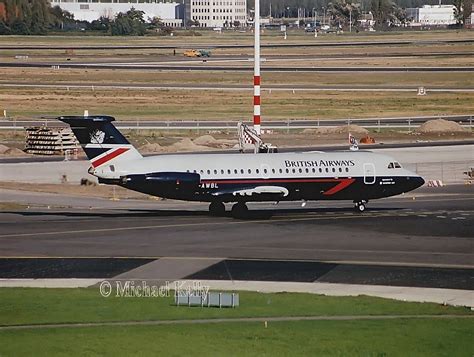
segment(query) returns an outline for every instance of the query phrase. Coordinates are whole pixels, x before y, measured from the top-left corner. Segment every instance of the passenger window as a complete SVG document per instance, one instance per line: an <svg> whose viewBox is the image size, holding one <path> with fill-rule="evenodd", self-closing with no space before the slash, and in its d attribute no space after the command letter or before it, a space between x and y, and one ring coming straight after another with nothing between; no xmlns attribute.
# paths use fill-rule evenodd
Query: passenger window
<svg viewBox="0 0 474 357"><path fill-rule="evenodd" d="M286 169L286 173L289 173L289 169Z"/></svg>
<svg viewBox="0 0 474 357"><path fill-rule="evenodd" d="M234 169L234 173L237 174L238 172L238 170L236 169Z"/></svg>
<svg viewBox="0 0 474 357"><path fill-rule="evenodd" d="M244 169L241 169L241 174L244 174Z"/></svg>
<svg viewBox="0 0 474 357"><path fill-rule="evenodd" d="M337 171L336 170L335 168L332 168L332 171L333 173Z"/></svg>
<svg viewBox="0 0 474 357"><path fill-rule="evenodd" d="M207 173L208 174L210 174L210 170L208 168Z"/></svg>
<svg viewBox="0 0 474 357"><path fill-rule="evenodd" d="M309 169L307 168L305 169L306 173L309 173Z"/></svg>
<svg viewBox="0 0 474 357"><path fill-rule="evenodd" d="M259 169L256 169L256 173L259 174Z"/></svg>
<svg viewBox="0 0 474 357"><path fill-rule="evenodd" d="M229 169L228 168L227 172L230 176L231 173L231 170Z"/></svg>
<svg viewBox="0 0 474 357"><path fill-rule="evenodd" d="M280 167L279 172L280 174L284 172L283 171Z"/></svg>
<svg viewBox="0 0 474 357"><path fill-rule="evenodd" d="M349 168L347 166L345 169L346 172L349 172Z"/></svg>
<svg viewBox="0 0 474 357"><path fill-rule="evenodd" d="M202 175L204 172L204 170L201 169L200 172Z"/></svg>
<svg viewBox="0 0 474 357"><path fill-rule="evenodd" d="M219 172L216 170L214 170L214 174L217 174Z"/></svg>
<svg viewBox="0 0 474 357"><path fill-rule="evenodd" d="M302 169L300 167L299 172L300 173L302 173Z"/></svg>
<svg viewBox="0 0 474 357"><path fill-rule="evenodd" d="M195 170L192 171L195 173L197 173L197 171Z"/></svg>
<svg viewBox="0 0 474 357"><path fill-rule="evenodd" d="M266 175L267 173L267 169L264 169L263 171Z"/></svg>
<svg viewBox="0 0 474 357"><path fill-rule="evenodd" d="M272 173L275 174L276 170L275 172L275 169L272 169Z"/></svg>
<svg viewBox="0 0 474 357"><path fill-rule="evenodd" d="M326 173L329 173L329 169L327 168L325 169Z"/></svg>
<svg viewBox="0 0 474 357"><path fill-rule="evenodd" d="M221 175L225 174L224 173L224 170L222 168L221 170Z"/></svg>
<svg viewBox="0 0 474 357"><path fill-rule="evenodd" d="M248 173L251 174L251 169L248 169Z"/></svg>
<svg viewBox="0 0 474 357"><path fill-rule="evenodd" d="M343 171L342 168L339 168L339 172L342 172Z"/></svg>
<svg viewBox="0 0 474 357"><path fill-rule="evenodd" d="M292 173L295 173L297 171L294 169L292 169Z"/></svg>
<svg viewBox="0 0 474 357"><path fill-rule="evenodd" d="M322 173L322 168L319 168L319 173Z"/></svg>

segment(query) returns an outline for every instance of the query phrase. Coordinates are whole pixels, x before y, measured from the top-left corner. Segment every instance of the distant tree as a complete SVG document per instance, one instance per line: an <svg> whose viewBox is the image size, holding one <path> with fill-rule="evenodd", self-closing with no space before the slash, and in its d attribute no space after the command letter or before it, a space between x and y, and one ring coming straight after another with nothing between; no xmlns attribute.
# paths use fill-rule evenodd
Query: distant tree
<svg viewBox="0 0 474 357"><path fill-rule="evenodd" d="M107 32L111 30L111 21L108 17L102 16L97 20L92 21L87 28L93 31L98 31Z"/></svg>
<svg viewBox="0 0 474 357"><path fill-rule="evenodd" d="M125 13L121 13L117 14L116 18L112 21L110 27L112 35L130 35L143 36L146 32L146 27L145 22L143 18L145 12L137 10L132 7L130 10Z"/></svg>
<svg viewBox="0 0 474 357"><path fill-rule="evenodd" d="M153 31L157 31L163 28L164 26L163 21L162 23L161 18L157 17L152 17L154 18L148 18L147 27L148 29Z"/></svg>
<svg viewBox="0 0 474 357"><path fill-rule="evenodd" d="M392 26L393 24L402 22L403 19L406 19L406 13L392 0L371 0L370 6L370 10L374 18L375 22L375 26L379 28L388 27Z"/></svg>
<svg viewBox="0 0 474 357"><path fill-rule="evenodd" d="M464 0L464 12L463 10L464 16L463 23L466 24L468 19L471 15L472 10L473 2L472 0Z"/></svg>
<svg viewBox="0 0 474 357"><path fill-rule="evenodd" d="M62 9L58 6L54 6L49 9L49 11L50 27L56 29L60 30L65 28L64 27L65 25L74 24L75 22L74 15L71 13L67 11Z"/></svg>
<svg viewBox="0 0 474 357"><path fill-rule="evenodd" d="M0 20L0 35L7 35L11 34L11 30L6 24L3 20Z"/></svg>
<svg viewBox="0 0 474 357"><path fill-rule="evenodd" d="M200 24L198 20L193 20L191 19L187 21L187 24L186 22L187 27L191 27L194 26L199 27Z"/></svg>
<svg viewBox="0 0 474 357"><path fill-rule="evenodd" d="M331 20L334 25L339 25L342 27L348 27L352 20L352 26L356 27L359 18L361 13L360 10L360 4L350 3L346 2L346 0L337 0L328 4L328 9L327 13Z"/></svg>
<svg viewBox="0 0 474 357"><path fill-rule="evenodd" d="M464 22L464 0L453 0L453 2L454 10L453 8L454 14L454 18L458 26L462 26Z"/></svg>

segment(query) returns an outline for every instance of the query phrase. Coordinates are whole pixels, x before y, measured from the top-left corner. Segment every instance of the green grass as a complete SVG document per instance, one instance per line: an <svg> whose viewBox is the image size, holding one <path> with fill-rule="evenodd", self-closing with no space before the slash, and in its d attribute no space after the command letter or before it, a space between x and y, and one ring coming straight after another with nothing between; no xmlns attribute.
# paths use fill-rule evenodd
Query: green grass
<svg viewBox="0 0 474 357"><path fill-rule="evenodd" d="M474 323L472 318L450 317L442 318L422 317L373 320L365 319L330 321L269 321L267 329L262 322L227 322L160 325L124 325L57 328L47 327L36 329L0 330L0 356L37 355L153 355L162 354L179 356L203 353L212 356L229 356L252 355L261 356L304 355L345 356L349 355L380 356L472 356L474 349L472 338ZM282 316L402 315L471 315L470 310L427 303L411 303L364 296L356 297L329 297L310 294L283 293L269 294L250 292L240 292L241 307L233 309L175 307L171 298L131 298L101 297L98 288L73 289L1 288L0 293L0 325L68 323L81 322L139 321L211 318L261 317Z"/></svg>
<svg viewBox="0 0 474 357"><path fill-rule="evenodd" d="M139 321L210 318L259 317L282 316L331 316L354 315L417 315L470 314L467 309L427 303L410 303L366 296L356 297L330 297L311 294L283 293L275 294L266 294L250 292L240 292L241 307L234 309L192 308L173 306L173 297L165 298L119 298L112 296L106 299L100 295L98 288L78 289L44 289L22 288L2 288L0 292L0 325L35 324L45 324L67 322Z"/></svg>
<svg viewBox="0 0 474 357"><path fill-rule="evenodd" d="M474 352L472 340L473 321L457 319L435 320L416 320L401 319L378 321L316 321L270 322L265 329L263 323L230 323L157 326L96 327L9 331L0 331L0 354L8 356L29 355L136 355L161 355L182 356L202 354L209 356L238 356L242 355L267 356L302 355L313 356L471 356Z"/></svg>

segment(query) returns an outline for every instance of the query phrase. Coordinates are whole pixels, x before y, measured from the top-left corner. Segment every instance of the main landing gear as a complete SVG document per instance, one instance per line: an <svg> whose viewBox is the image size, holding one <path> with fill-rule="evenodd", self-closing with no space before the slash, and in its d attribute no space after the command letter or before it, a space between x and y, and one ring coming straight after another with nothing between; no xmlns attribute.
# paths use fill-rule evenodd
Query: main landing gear
<svg viewBox="0 0 474 357"><path fill-rule="evenodd" d="M248 212L248 208L246 204L243 202L236 202L232 207L231 212L233 217L236 218L242 218L246 216Z"/></svg>
<svg viewBox="0 0 474 357"><path fill-rule="evenodd" d="M248 212L248 208L245 202L237 202L232 206L231 213L234 218L245 218ZM226 211L224 203L216 201L210 203L209 208L209 212L211 216L224 216Z"/></svg>
<svg viewBox="0 0 474 357"><path fill-rule="evenodd" d="M211 216L221 216L225 215L225 207L224 203L220 202L211 202L209 206L209 212Z"/></svg>
<svg viewBox="0 0 474 357"><path fill-rule="evenodd" d="M354 201L354 207L356 211L361 213L365 211L366 207L366 204L369 202L366 200L363 200L359 201Z"/></svg>

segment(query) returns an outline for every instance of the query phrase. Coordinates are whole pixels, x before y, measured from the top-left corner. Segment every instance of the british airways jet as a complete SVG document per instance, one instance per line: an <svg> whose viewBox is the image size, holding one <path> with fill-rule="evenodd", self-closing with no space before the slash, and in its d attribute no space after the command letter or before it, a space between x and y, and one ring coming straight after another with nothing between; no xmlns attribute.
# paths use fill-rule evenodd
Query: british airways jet
<svg viewBox="0 0 474 357"><path fill-rule="evenodd" d="M244 216L248 209L246 202L329 200L352 200L356 210L363 212L369 200L397 195L416 189L424 184L423 178L405 169L393 158L368 151L352 151L250 154L184 154L143 157L116 128L112 123L115 118L108 116L63 116L58 119L70 125L91 163L89 173L97 177L100 183L116 185L150 195L179 200L209 202L209 210L212 215L221 215L225 213L225 203L233 202L232 213L235 217Z"/></svg>

